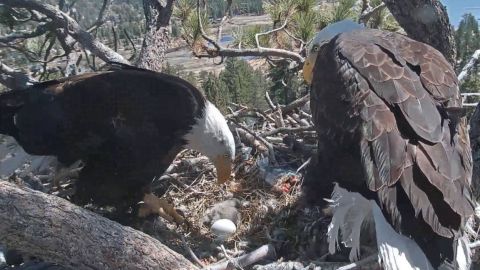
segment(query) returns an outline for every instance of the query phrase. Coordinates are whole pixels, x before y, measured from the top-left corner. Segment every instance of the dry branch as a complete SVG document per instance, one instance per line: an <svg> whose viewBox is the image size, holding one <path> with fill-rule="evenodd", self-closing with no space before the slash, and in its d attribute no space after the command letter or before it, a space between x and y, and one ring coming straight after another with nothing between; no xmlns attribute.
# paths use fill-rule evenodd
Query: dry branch
<svg viewBox="0 0 480 270"><path fill-rule="evenodd" d="M23 72L14 70L14 69L8 66L0 61L0 83L11 89L20 89L25 88L30 85L37 81L36 80L27 74Z"/></svg>
<svg viewBox="0 0 480 270"><path fill-rule="evenodd" d="M359 17L358 22L363 24L366 25L371 18L386 8L385 3L381 3L381 4L375 7L371 7L369 1L364 0L364 5L365 5Z"/></svg>
<svg viewBox="0 0 480 270"><path fill-rule="evenodd" d="M213 265L208 266L202 270L231 270L245 267L255 263L262 260L270 259L274 259L276 255L274 246L270 244L264 245L248 254L242 255L242 256Z"/></svg>
<svg viewBox="0 0 480 270"><path fill-rule="evenodd" d="M10 43L18 40L22 40L26 39L40 36L48 32L48 24L44 23L40 23L33 31L28 31L22 30L24 31L18 31L14 32L2 37L0 37L0 43Z"/></svg>
<svg viewBox="0 0 480 270"><path fill-rule="evenodd" d="M304 63L304 58L299 54L295 52L287 50L282 49L259 47L251 49L245 49L229 48L221 46L219 43L207 35L203 27L200 14L200 7L199 0L197 0L197 11L198 23L202 37L215 48L206 48L205 51L206 54L198 54L194 52L195 56L201 58L209 58L222 57L222 59L225 57L239 57L246 56L269 57L278 57L288 59L297 62L299 65ZM256 37L258 43L258 33ZM271 31L277 31L276 29Z"/></svg>
<svg viewBox="0 0 480 270"><path fill-rule="evenodd" d="M55 7L46 3L34 0L2 0L3 4L16 8L22 8L39 12L45 15L52 20L52 24L59 28L66 29L67 33L80 43L83 47L87 49L104 61L108 62L109 61L124 63L129 64L127 60L92 36L89 32L85 30L72 18L67 14Z"/></svg>
<svg viewBox="0 0 480 270"><path fill-rule="evenodd" d="M261 136L264 137L270 136L274 135L278 133L291 133L307 131L313 131L315 127L311 126L301 126L299 127L282 127L272 130L262 133Z"/></svg>
<svg viewBox="0 0 480 270"><path fill-rule="evenodd" d="M479 62L480 54L480 49L476 50L468 62L462 69L459 75L458 76L459 84L461 84L467 79L471 72L474 66Z"/></svg>
<svg viewBox="0 0 480 270"><path fill-rule="evenodd" d="M145 234L102 217L80 207L74 205L63 199L25 188L20 188L8 182L0 182L0 232L0 242L23 253L35 256L71 269L197 269L187 259L168 248L158 241Z"/></svg>

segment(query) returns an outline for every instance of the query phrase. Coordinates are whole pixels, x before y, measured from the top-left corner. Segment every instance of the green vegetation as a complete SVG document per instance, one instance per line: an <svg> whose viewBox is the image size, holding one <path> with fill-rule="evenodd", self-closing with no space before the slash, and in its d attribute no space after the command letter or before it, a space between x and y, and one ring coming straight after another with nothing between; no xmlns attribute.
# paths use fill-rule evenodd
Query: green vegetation
<svg viewBox="0 0 480 270"><path fill-rule="evenodd" d="M462 16L463 18L455 34L456 43L457 47L457 68L456 66L457 74L461 70L470 59L472 55L476 50L480 49L480 30L478 22L476 18L472 14L468 13ZM464 82L461 88L461 92L479 92L480 88L480 77L478 73L478 64L474 69L471 76Z"/></svg>

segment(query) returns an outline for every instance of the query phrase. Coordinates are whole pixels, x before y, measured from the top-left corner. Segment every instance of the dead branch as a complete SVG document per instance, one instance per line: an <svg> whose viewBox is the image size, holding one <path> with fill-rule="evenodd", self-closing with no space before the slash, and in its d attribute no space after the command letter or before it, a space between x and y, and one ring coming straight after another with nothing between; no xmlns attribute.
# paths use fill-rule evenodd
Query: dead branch
<svg viewBox="0 0 480 270"><path fill-rule="evenodd" d="M0 38L0 43L10 43L18 40L22 40L30 38L38 37L47 33L49 26L47 23L40 23L33 31L19 30L5 36L1 37Z"/></svg>
<svg viewBox="0 0 480 270"><path fill-rule="evenodd" d="M378 254L373 254L359 261L343 266L338 268L338 270L345 270L356 269L356 268L364 266L373 264L377 262L378 258Z"/></svg>
<svg viewBox="0 0 480 270"><path fill-rule="evenodd" d="M274 246L270 244L264 245L259 248L248 254L243 255L239 257L216 264L205 267L203 270L231 270L248 266L262 260L269 259L274 259L276 256L276 254Z"/></svg>
<svg viewBox="0 0 480 270"><path fill-rule="evenodd" d="M125 29L123 29L125 35L127 39L130 43L131 47L132 45L133 52L131 56L130 56L128 60L131 61L134 59L137 53L137 50L135 44L128 33L129 32Z"/></svg>
<svg viewBox="0 0 480 270"><path fill-rule="evenodd" d="M107 13L112 2L112 0L103 0L102 6L100 9L99 14L96 21L89 27L87 31L90 32L94 31L95 30L99 27L105 22L104 18L106 13Z"/></svg>
<svg viewBox="0 0 480 270"><path fill-rule="evenodd" d="M371 7L369 2L368 0L364 0L363 3L364 6L362 11L359 17L358 22L363 24L366 25L370 19L374 16L378 14L383 10L384 10L386 6L385 3L381 3L381 4L375 7Z"/></svg>
<svg viewBox="0 0 480 270"><path fill-rule="evenodd" d="M80 207L74 205L63 199L25 188L20 188L8 182L0 182L0 232L0 242L23 253L38 257L71 269L197 269L187 259L165 246L157 240L145 234L102 217Z"/></svg>
<svg viewBox="0 0 480 270"><path fill-rule="evenodd" d="M289 113L297 108L301 107L309 101L310 101L310 94L308 94L282 107L282 113L284 114Z"/></svg>
<svg viewBox="0 0 480 270"><path fill-rule="evenodd" d="M203 26L200 14L200 5L199 0L197 0L197 12L198 22L201 34L204 39L215 48L206 48L205 51L206 54L198 54L194 52L195 56L201 58L209 58L222 57L222 59L225 57L258 56L259 57L278 57L282 58L289 59L296 62L300 65L302 65L305 59L299 54L288 50L272 48L268 48L260 47L252 49L240 49L223 47L216 41L207 35L203 27ZM258 41L258 37L256 36L256 37Z"/></svg>
<svg viewBox="0 0 480 270"><path fill-rule="evenodd" d="M293 133L307 131L313 131L315 127L311 126L301 126L299 127L282 127L272 130L260 134L261 137L265 137L274 135L278 133Z"/></svg>
<svg viewBox="0 0 480 270"><path fill-rule="evenodd" d="M276 110L276 106L273 103L269 95L268 90L267 92L266 90L265 95L266 100L272 111L275 110Z"/></svg>
<svg viewBox="0 0 480 270"><path fill-rule="evenodd" d="M0 83L6 86L7 88L12 89L23 89L36 82L37 81L26 73L25 72L17 71L0 61Z"/></svg>
<svg viewBox="0 0 480 270"><path fill-rule="evenodd" d="M268 153L270 162L275 163L276 163L276 160L273 147L271 143L270 143L260 136L256 134L256 133L240 123L232 119L229 119L229 121L233 123L237 126L244 130L254 137L259 141L263 143L268 149Z"/></svg>
<svg viewBox="0 0 480 270"><path fill-rule="evenodd" d="M106 46L98 40L92 36L89 32L84 30L76 21L67 14L55 7L46 3L34 0L3 0L3 4L11 7L22 8L39 12L45 15L52 20L52 24L59 28L63 28L67 30L67 33L80 43L83 47L89 50L101 59L106 62L110 61L124 63L128 64L128 61L122 57L122 56Z"/></svg>
<svg viewBox="0 0 480 270"><path fill-rule="evenodd" d="M460 85L467 79L471 72L474 66L479 62L480 54L480 49L477 49L473 54L468 62L462 69L460 73L457 77Z"/></svg>

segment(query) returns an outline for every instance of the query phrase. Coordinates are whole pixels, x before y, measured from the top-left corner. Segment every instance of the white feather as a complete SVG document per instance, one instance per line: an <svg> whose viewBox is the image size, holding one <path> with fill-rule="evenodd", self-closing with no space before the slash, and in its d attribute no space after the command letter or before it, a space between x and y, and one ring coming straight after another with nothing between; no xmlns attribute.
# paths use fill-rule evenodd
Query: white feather
<svg viewBox="0 0 480 270"><path fill-rule="evenodd" d="M183 137L187 142L187 148L198 151L210 158L213 158L217 156L227 154L233 158L235 154L235 145L233 136L224 117L218 109L210 102L206 101L205 109L201 118L197 119L196 123L192 128L190 132Z"/></svg>
<svg viewBox="0 0 480 270"><path fill-rule="evenodd" d="M376 202L371 200L371 206L374 219L378 250L380 259L385 270L434 270L423 251L420 248L413 240L405 236L398 234L386 220Z"/></svg>
<svg viewBox="0 0 480 270"><path fill-rule="evenodd" d="M348 258L352 261L355 261L359 259L360 251L360 233L363 225L371 216L371 208L368 200L367 200L358 193L350 192L336 184L332 196L332 201L331 205L334 213L333 217L328 229L329 252L333 254L339 246L339 241L338 237L341 230L342 242L346 247L352 247Z"/></svg>
<svg viewBox="0 0 480 270"><path fill-rule="evenodd" d="M375 225L375 231L379 256L382 265L385 270L434 270L421 248L411 239L396 232L385 218L381 210L375 201L367 199L358 193L354 192L350 192L336 184L330 201L333 212L333 217L328 229L329 252L334 254L339 245L339 236L341 232L341 240L344 245L352 248L348 258L352 261L357 260L360 256L360 233L364 224L373 221ZM470 256L471 256L467 237L462 237L457 244L456 262L458 266L458 270L465 270L469 269L471 263Z"/></svg>
<svg viewBox="0 0 480 270"><path fill-rule="evenodd" d="M456 257L456 261L458 266L458 270L466 270L470 269L471 263L471 256L472 256L470 247L469 246L469 240L467 236L462 236L458 241L457 246Z"/></svg>

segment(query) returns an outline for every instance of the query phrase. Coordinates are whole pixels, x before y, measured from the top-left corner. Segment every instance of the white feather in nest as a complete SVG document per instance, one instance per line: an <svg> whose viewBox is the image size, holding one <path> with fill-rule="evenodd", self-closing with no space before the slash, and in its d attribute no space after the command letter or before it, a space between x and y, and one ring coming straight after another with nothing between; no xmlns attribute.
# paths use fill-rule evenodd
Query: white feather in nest
<svg viewBox="0 0 480 270"><path fill-rule="evenodd" d="M384 217L382 211L374 200L368 200L358 193L354 192L350 192L336 184L330 201L333 213L333 217L328 229L329 252L333 254L339 246L339 235L341 232L341 242L347 247L352 247L348 258L352 261L358 260L360 256L360 235L363 225L373 220L375 225L375 229L380 262L385 270L427 270L434 269L421 249L413 240L396 232ZM468 247L468 239L465 237L459 240L457 247L456 259L459 270L465 270L469 269L470 263L470 251Z"/></svg>

